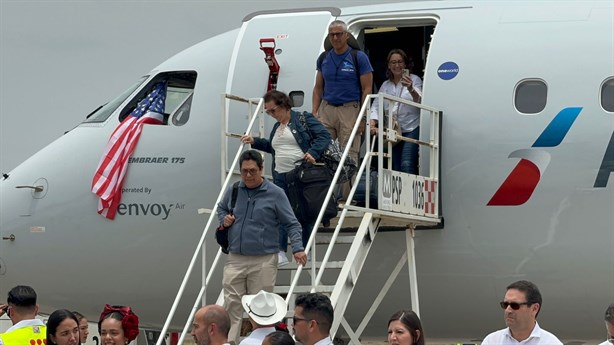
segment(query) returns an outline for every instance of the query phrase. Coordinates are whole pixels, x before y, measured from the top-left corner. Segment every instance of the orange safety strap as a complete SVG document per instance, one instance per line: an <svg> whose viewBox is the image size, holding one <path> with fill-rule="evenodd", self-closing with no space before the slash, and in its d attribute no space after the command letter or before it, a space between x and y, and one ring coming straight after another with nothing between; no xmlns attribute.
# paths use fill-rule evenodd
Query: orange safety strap
<svg viewBox="0 0 614 345"><path fill-rule="evenodd" d="M275 57L275 38L261 38L260 41L260 49L266 54L264 59L267 64L269 68L269 76L267 88L267 92L273 90L277 89L277 83L280 67Z"/></svg>

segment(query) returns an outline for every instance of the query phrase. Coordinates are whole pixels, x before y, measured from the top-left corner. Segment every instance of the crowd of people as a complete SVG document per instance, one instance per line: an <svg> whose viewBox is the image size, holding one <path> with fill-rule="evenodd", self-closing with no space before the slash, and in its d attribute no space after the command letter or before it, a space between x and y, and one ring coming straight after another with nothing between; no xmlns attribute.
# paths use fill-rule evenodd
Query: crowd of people
<svg viewBox="0 0 614 345"><path fill-rule="evenodd" d="M232 340L230 313L221 305L207 305L197 310L193 318L191 335L196 345L293 345L298 342L304 345L333 345L331 330L334 319L334 309L329 297L321 293L308 293L297 296L292 314L292 338L285 323L288 313L288 307L284 299L279 295L261 290L256 294L242 296L241 309L248 315L252 328L251 333L238 342L239 338ZM0 305L0 316L6 313L14 325L0 335L0 345L25 345L30 344L43 345L77 345L86 343L89 332L86 319L79 313L64 309L54 310L44 324L37 316L38 312L37 295L32 287L21 285L13 288L9 291L6 304ZM553 334L540 327L537 318L542 306L542 296L537 286L531 282L521 279L507 286L503 299L499 304L503 310L506 328L488 334L482 341L481 345L562 345L561 341ZM98 332L102 345L127 345L137 338L139 331L139 319L129 306L113 306L106 304L98 318ZM426 336L420 317L413 310L398 310L387 321L387 340L390 345L426 345ZM614 345L614 302L605 311L606 340L599 345Z"/></svg>
<svg viewBox="0 0 614 345"><path fill-rule="evenodd" d="M64 309L59 309L52 312L45 323L37 317L39 310L36 292L31 286L20 285L11 289L8 293L6 304L0 305L0 316L6 314L10 319L13 325L5 332L0 334L0 345L77 345L86 343L89 335L88 321L81 313ZM107 304L100 315L98 323L98 333L103 344L110 345L126 345L136 339L139 333L139 320L137 315L133 313L130 307L124 306L111 306Z"/></svg>

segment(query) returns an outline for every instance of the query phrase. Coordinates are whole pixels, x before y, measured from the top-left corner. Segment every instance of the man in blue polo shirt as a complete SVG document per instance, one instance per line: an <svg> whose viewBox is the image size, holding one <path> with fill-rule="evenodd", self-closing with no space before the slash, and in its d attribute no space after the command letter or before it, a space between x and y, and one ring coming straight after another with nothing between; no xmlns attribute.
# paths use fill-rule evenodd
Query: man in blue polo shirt
<svg viewBox="0 0 614 345"><path fill-rule="evenodd" d="M348 140L358 115L361 106L367 95L372 93L373 69L366 54L358 50L352 52L353 48L348 43L349 39L355 40L347 30L347 26L344 21L336 20L329 25L328 32L328 38L332 48L326 54L324 58L318 60L316 81L313 92L312 100L313 114L318 117L331 134L333 139L339 139L339 143L344 147L348 144ZM351 144L350 157L358 162L361 138L359 134Z"/></svg>

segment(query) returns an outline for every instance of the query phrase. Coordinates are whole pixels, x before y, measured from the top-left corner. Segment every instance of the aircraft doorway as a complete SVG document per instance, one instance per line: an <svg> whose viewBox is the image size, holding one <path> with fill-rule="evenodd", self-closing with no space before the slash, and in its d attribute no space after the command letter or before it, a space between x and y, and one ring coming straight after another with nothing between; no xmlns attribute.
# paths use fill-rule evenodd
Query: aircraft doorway
<svg viewBox="0 0 614 345"><path fill-rule="evenodd" d="M386 76L387 64L386 59L390 50L395 49L400 49L404 51L413 62L412 72L424 80L424 71L432 34L434 33L435 25L404 27L378 25L363 28L360 35L363 39L365 50L369 58L374 69L374 93L387 78Z"/></svg>
<svg viewBox="0 0 614 345"><path fill-rule="evenodd" d="M422 87L414 88L408 94L406 89L394 86L394 90L400 90L398 95L390 93L392 84L386 83L387 94L398 97L403 93L402 98L421 104L429 109L437 109L437 104L429 104L428 97L428 84L425 80L425 76L429 78L427 63L428 55L436 25L436 21L431 18L414 18L402 21L398 20L371 22L359 22L350 24L350 31L356 35L364 50L367 54L373 67L373 94L377 93L384 82L388 80L388 55L392 49L401 49L408 57L405 68L409 69L410 73L420 78L422 82ZM433 112L423 110L415 112L404 109L402 126L403 136L418 140L420 144L419 150L413 160L402 161L400 166L394 167L395 155L406 155L405 150L396 150L392 147L392 170L396 173L404 173L409 174L403 182L404 190L419 191L410 196L403 196L403 200L413 200L415 205L420 206L415 210L422 209L422 204L416 201L420 191L420 186L408 182L415 178L433 178L438 187L431 186L428 192L440 196L440 190L439 167L441 162L439 153L435 154L433 150L439 152L439 144L441 129L440 114L435 121ZM442 216L441 197L436 200L437 215ZM413 85L418 85L418 79L412 76ZM433 142L437 142L437 148L428 148ZM414 117L419 114L418 125ZM435 228L441 228L443 224L437 224ZM410 165L408 172L404 164ZM386 200L384 191L381 198ZM398 78L398 70L394 70ZM413 133L420 133L413 137ZM396 109L400 107L397 102Z"/></svg>

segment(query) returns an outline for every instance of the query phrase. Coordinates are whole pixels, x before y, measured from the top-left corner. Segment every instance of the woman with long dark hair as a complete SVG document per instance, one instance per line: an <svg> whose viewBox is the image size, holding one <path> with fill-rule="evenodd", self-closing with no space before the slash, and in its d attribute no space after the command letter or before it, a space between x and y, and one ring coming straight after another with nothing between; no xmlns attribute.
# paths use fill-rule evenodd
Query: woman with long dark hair
<svg viewBox="0 0 614 345"><path fill-rule="evenodd" d="M53 312L49 317L46 330L47 340L47 345L78 345L80 340L79 333L79 324L75 315L67 309L61 309Z"/></svg>
<svg viewBox="0 0 614 345"><path fill-rule="evenodd" d="M388 343L391 345L425 345L424 332L419 318L416 313L410 310L400 310L392 315L388 323Z"/></svg>

